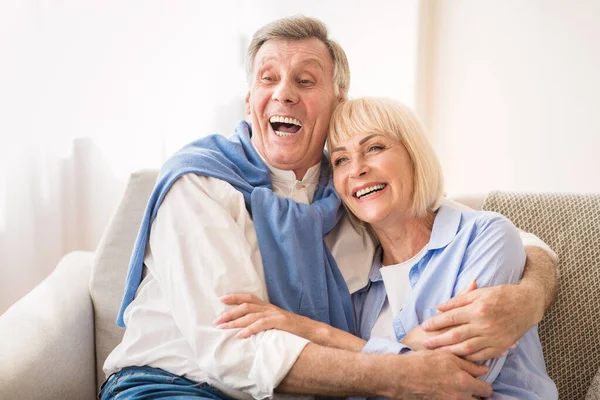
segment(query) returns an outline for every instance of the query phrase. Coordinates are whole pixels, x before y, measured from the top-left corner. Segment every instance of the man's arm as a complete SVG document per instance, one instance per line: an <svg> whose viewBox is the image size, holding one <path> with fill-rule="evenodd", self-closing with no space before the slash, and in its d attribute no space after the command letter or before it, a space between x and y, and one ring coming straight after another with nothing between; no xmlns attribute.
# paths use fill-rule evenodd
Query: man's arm
<svg viewBox="0 0 600 400"><path fill-rule="evenodd" d="M526 249L527 259L522 278L517 285L502 285L478 289L463 295L459 295L438 307L441 313L424 322L421 327L427 331L432 332L447 328L451 329L425 342L425 347L430 349L444 348L457 354L464 354L466 359L473 361L481 361L498 357L521 338L525 332L541 320L545 311L554 300L556 292L557 273L555 259L541 247L528 246ZM476 337L484 338L481 346L467 346L466 341Z"/></svg>
<svg viewBox="0 0 600 400"><path fill-rule="evenodd" d="M292 368L276 390L280 392L345 396L357 395L364 396L378 396L393 399L421 398L436 399L471 399L475 396L488 397L492 394L491 386L473 377L486 373L487 368L461 359L446 351L427 351L402 355L354 353L349 351L323 347L310 342L304 349Z"/></svg>
<svg viewBox="0 0 600 400"><path fill-rule="evenodd" d="M548 253L542 248L534 246L528 246L525 248L527 255L527 259L522 278L518 285L525 287L529 287L534 293L539 293L539 297L542 301L538 309L542 311L541 315L538 315L537 322L541 321L544 311L548 309L555 299L557 291L558 271L556 267L556 260L552 259Z"/></svg>
<svg viewBox="0 0 600 400"><path fill-rule="evenodd" d="M257 398L270 397L275 388L286 392L341 395L380 394L398 398L398 393L413 393L422 389L446 399L445 393L463 393L462 398L470 398L473 393L489 394L491 389L485 384L476 380L471 376L486 373L483 369L446 352L430 352L425 356L402 358L410 355L396 355L362 354L318 346L290 333L277 330L261 332L246 339L235 338L236 330L220 330L213 322L228 307L219 299L227 293L246 291L266 300L266 289L254 264L252 248L257 244L249 243L244 232L253 227L246 222L247 214L240 195L240 205L231 204L219 191L219 187L209 185L216 180L193 176L183 176L169 191L153 224L149 245L148 270L159 282L169 309L174 320L194 355L200 369L208 374L211 380L248 393ZM438 371L439 378L431 377L431 371ZM446 365L446 371L430 368ZM435 382L440 386L433 389Z"/></svg>
<svg viewBox="0 0 600 400"><path fill-rule="evenodd" d="M246 291L266 300L267 294L260 267L260 256L255 236L246 232L254 231L241 194L224 181L188 174L177 180L167 194L153 223L149 241L149 250L145 262L152 276L159 283L165 304L183 339L187 342L198 367L206 376L206 380L262 398L271 396L274 389L285 376L308 341L286 332L271 330L243 340L235 337L236 331L219 329L213 322L227 307L219 298L225 294L237 291Z"/></svg>

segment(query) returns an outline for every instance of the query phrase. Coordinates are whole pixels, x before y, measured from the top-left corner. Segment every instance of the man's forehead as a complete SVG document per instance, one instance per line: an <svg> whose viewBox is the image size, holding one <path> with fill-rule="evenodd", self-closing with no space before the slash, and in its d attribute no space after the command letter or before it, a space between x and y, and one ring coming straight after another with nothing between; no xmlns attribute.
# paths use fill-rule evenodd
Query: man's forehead
<svg viewBox="0 0 600 400"><path fill-rule="evenodd" d="M279 63L285 61L289 61L294 64L303 65L311 65L322 70L326 69L326 64L332 65L331 56L325 44L316 38L297 40L270 40L264 43L258 51L255 62L259 67L269 63Z"/></svg>

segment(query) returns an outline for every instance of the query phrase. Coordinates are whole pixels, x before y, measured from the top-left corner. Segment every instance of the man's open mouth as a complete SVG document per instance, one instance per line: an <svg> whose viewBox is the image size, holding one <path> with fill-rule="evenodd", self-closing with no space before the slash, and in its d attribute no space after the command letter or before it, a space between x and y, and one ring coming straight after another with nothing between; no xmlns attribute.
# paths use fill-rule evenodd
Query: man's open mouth
<svg viewBox="0 0 600 400"><path fill-rule="evenodd" d="M378 184L376 185L370 186L359 190L353 193L353 196L359 199L362 199L370 196L384 189L387 185L388 184Z"/></svg>
<svg viewBox="0 0 600 400"><path fill-rule="evenodd" d="M297 119L291 117L277 116L272 116L269 121L273 129L278 136L283 137L290 136L297 133L302 127L302 123Z"/></svg>

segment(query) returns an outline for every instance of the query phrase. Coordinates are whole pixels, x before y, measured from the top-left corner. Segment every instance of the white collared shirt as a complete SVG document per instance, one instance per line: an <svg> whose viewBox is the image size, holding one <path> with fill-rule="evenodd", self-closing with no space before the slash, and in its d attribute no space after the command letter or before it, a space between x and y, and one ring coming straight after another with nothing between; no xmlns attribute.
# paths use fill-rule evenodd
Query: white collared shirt
<svg viewBox="0 0 600 400"><path fill-rule="evenodd" d="M122 341L107 358L103 368L107 376L126 366L143 365L160 368L195 381L208 383L237 399L273 397L273 390L287 374L308 341L292 334L277 330L262 332L247 339L234 338L236 330L220 330L212 323L227 307L218 299L223 295L236 292L252 293L264 300L268 300L261 257L254 225L246 209L242 194L226 182L213 178L187 174L176 181L166 196L153 223L144 262L146 267L144 277L133 301L125 311L124 318L127 328ZM366 285L375 245L366 232L354 227L345 216L325 239L351 290L357 290ZM293 172L270 167L273 190L279 197L288 197L303 203L311 203L318 184L320 168L319 163L308 170L302 181L297 181Z"/></svg>

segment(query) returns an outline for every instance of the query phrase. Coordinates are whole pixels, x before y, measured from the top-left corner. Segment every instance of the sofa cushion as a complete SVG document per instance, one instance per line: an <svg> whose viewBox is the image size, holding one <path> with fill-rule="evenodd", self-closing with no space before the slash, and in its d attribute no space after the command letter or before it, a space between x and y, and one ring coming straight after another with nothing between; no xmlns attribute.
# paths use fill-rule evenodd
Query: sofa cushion
<svg viewBox="0 0 600 400"><path fill-rule="evenodd" d="M500 212L513 221L516 226L525 231L535 234L547 243L558 254L559 284L557 299L547 312L539 327L539 332L549 375L557 385L560 399L583 399L593 376L600 366L600 347L597 342L600 335L600 298L599 294L600 290L600 195L592 194L558 194L491 192L485 202L483 209Z"/></svg>
<svg viewBox="0 0 600 400"><path fill-rule="evenodd" d="M105 378L102 367L107 356L122 339L124 330L116 325L116 319L121 304L129 261L140 224L151 192L154 186L158 171L141 171L131 175L122 199L118 207L102 237L96 251L90 283L90 294L93 301L95 316L96 369L98 387L102 384Z"/></svg>
<svg viewBox="0 0 600 400"><path fill-rule="evenodd" d="M600 369L599 369L595 376L589 389L585 400L600 400Z"/></svg>

